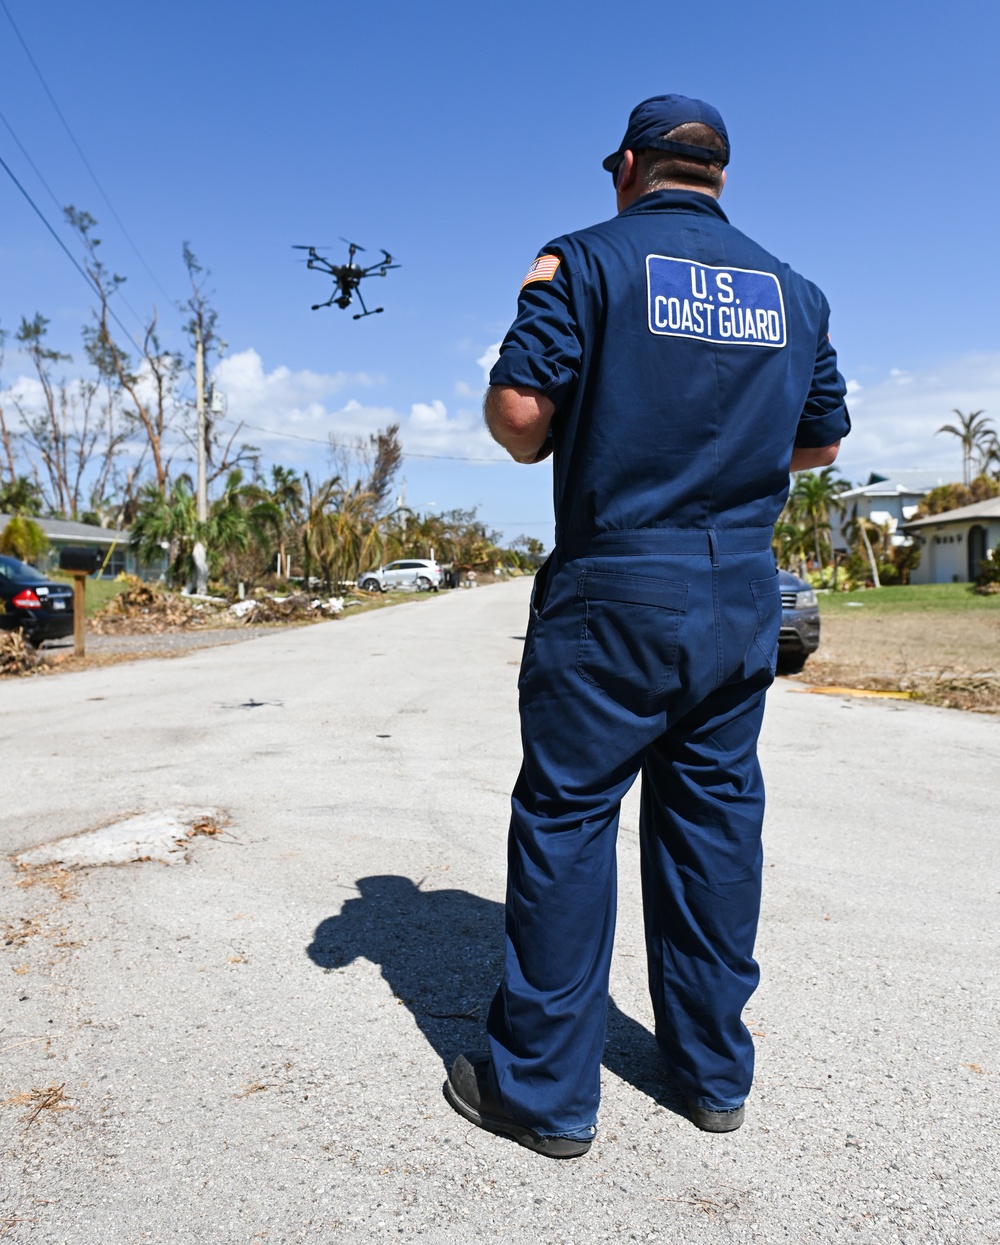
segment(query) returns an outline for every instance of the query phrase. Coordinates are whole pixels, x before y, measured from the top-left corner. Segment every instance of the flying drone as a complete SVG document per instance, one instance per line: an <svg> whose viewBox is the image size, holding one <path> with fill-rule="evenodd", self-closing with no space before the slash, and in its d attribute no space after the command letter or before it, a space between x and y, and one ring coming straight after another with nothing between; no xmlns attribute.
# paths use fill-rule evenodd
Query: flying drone
<svg viewBox="0 0 1000 1245"><path fill-rule="evenodd" d="M388 270L401 266L392 262L392 257L388 251L382 249L383 260L366 267L355 262L355 255L366 250L359 245L342 238L349 246L348 263L340 265L334 264L318 253L315 246L297 245L292 248L308 251L307 268L318 270L332 276L336 288L326 302L313 305L311 309L315 310L335 304L343 310L351 304L356 293L363 311L352 316L355 320L384 311L382 307L367 309L358 285L364 278L372 276L385 276Z"/></svg>

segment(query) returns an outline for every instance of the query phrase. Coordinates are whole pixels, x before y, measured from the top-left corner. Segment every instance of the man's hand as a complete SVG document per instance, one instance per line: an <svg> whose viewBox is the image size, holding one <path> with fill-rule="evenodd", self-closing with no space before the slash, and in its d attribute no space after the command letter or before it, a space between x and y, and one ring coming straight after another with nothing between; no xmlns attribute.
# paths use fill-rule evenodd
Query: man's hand
<svg viewBox="0 0 1000 1245"><path fill-rule="evenodd" d="M495 385L488 388L484 401L484 418L491 435L517 462L529 464L540 461L551 452L548 434L555 408L553 402L537 390L518 386Z"/></svg>
<svg viewBox="0 0 1000 1245"><path fill-rule="evenodd" d="M791 472L829 466L834 462L839 451L840 442L839 440L831 445L819 448L797 447L793 449L790 468Z"/></svg>

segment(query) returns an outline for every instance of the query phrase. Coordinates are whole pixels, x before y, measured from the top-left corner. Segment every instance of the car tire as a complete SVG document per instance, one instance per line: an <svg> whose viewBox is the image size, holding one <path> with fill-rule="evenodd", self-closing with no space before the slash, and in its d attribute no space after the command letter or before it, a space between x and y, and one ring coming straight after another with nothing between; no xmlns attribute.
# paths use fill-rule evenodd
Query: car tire
<svg viewBox="0 0 1000 1245"><path fill-rule="evenodd" d="M373 578L368 578L362 582L361 587L363 590L371 592L382 592L383 590L379 581Z"/></svg>
<svg viewBox="0 0 1000 1245"><path fill-rule="evenodd" d="M429 591L432 587L432 581L425 576L418 576L416 579L416 586L419 591Z"/></svg>
<svg viewBox="0 0 1000 1245"><path fill-rule="evenodd" d="M777 672L780 674L797 674L801 672L804 667L808 655L804 653L799 652L780 655L777 664Z"/></svg>

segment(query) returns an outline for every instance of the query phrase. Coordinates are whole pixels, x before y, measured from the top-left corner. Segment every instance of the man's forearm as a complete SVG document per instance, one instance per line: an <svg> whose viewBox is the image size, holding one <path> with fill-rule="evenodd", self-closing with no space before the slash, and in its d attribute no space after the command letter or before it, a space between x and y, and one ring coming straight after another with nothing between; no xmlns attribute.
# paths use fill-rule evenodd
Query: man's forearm
<svg viewBox="0 0 1000 1245"><path fill-rule="evenodd" d="M517 461L525 464L540 461L550 453L549 431L555 408L551 400L538 391L525 387L495 385L488 388L484 401L484 418L491 435Z"/></svg>

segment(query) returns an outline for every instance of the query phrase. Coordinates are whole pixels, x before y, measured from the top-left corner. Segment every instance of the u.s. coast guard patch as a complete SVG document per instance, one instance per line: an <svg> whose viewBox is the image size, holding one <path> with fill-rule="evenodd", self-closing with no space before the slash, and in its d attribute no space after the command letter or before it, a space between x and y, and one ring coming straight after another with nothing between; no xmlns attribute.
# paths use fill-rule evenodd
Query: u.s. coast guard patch
<svg viewBox="0 0 1000 1245"><path fill-rule="evenodd" d="M744 344L778 348L786 345L786 321L781 287L776 276L768 272L727 267L712 267L689 260L649 254L646 258L648 299L648 327L653 334L685 337L718 344Z"/></svg>

